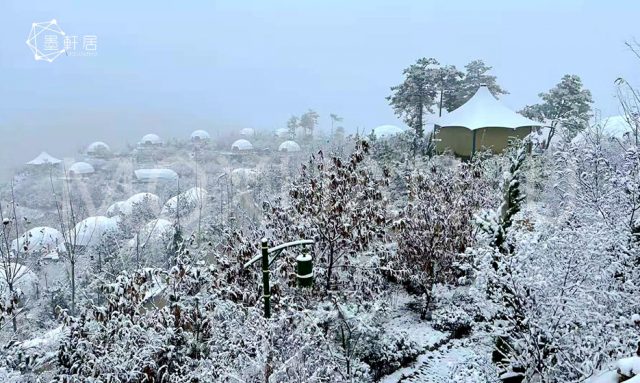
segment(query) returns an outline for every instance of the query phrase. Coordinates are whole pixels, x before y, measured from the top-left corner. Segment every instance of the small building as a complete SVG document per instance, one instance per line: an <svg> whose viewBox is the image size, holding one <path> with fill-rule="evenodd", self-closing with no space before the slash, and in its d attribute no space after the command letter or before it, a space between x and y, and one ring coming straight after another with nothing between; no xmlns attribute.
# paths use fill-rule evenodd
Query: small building
<svg viewBox="0 0 640 383"><path fill-rule="evenodd" d="M76 162L71 165L68 169L68 177L79 177L86 176L95 172L94 167L90 164L86 162Z"/></svg>
<svg viewBox="0 0 640 383"><path fill-rule="evenodd" d="M438 119L435 123L436 129L436 148L440 153L450 149L457 155L464 157L471 157L478 150L487 149L498 154L508 147L510 141L515 138L523 139L535 129L545 125L539 122L528 119L505 106L493 96L486 85L482 85L474 95L463 105Z"/></svg>
<svg viewBox="0 0 640 383"><path fill-rule="evenodd" d="M290 136L290 134L289 129L285 128L277 128L275 132L276 137L282 138L286 138Z"/></svg>
<svg viewBox="0 0 640 383"><path fill-rule="evenodd" d="M283 152L299 152L301 149L299 145L299 144L294 141L290 140L282 142L279 146L278 151Z"/></svg>
<svg viewBox="0 0 640 383"><path fill-rule="evenodd" d="M42 151L36 158L26 163L29 165L37 165L35 166L44 165L53 165L61 163L61 160L54 157L47 153L48 152Z"/></svg>
<svg viewBox="0 0 640 383"><path fill-rule="evenodd" d="M251 150L253 149L253 145L248 140L244 139L239 139L234 142L231 146L232 151L246 151Z"/></svg>

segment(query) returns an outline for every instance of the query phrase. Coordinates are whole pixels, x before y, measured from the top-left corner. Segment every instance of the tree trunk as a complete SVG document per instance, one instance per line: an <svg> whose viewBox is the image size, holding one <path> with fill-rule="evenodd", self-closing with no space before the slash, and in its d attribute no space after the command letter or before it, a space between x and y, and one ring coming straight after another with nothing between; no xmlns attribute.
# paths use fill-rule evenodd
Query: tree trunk
<svg viewBox="0 0 640 383"><path fill-rule="evenodd" d="M75 315L75 298L76 294L75 277L75 260L74 260L70 262L71 270L71 290L72 295L71 300L71 309L72 315Z"/></svg>
<svg viewBox="0 0 640 383"><path fill-rule="evenodd" d="M330 245L329 251L329 255L327 273L326 289L327 293L329 291L331 287L332 271L334 264L334 250L333 245Z"/></svg>

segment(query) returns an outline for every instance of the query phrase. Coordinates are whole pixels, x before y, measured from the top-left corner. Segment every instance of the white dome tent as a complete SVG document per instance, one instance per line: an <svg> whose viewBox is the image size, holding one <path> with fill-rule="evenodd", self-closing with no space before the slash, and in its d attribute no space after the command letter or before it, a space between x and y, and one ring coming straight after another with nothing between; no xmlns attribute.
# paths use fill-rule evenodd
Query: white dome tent
<svg viewBox="0 0 640 383"><path fill-rule="evenodd" d="M253 145L248 140L244 139L239 139L234 142L231 146L232 150L235 151L246 151L251 150L253 149Z"/></svg>
<svg viewBox="0 0 640 383"><path fill-rule="evenodd" d="M134 174L136 181L141 182L167 181L178 181L178 174L174 171L170 169L138 169L134 171Z"/></svg>
<svg viewBox="0 0 640 383"><path fill-rule="evenodd" d="M48 258L58 258L58 254L66 251L64 236L60 232L52 227L35 227L22 234L18 239L13 241L12 248L30 255L37 255Z"/></svg>
<svg viewBox="0 0 640 383"><path fill-rule="evenodd" d="M299 152L301 149L299 145L294 141L290 140L282 142L279 146L278 151L283 152L288 152L286 153L293 152Z"/></svg>
<svg viewBox="0 0 640 383"><path fill-rule="evenodd" d="M372 134L375 138L379 139L383 139L391 137L405 132L403 129L397 126L388 124L386 125L381 125L377 127L372 130Z"/></svg>
<svg viewBox="0 0 640 383"><path fill-rule="evenodd" d="M97 141L92 143L87 147L86 152L89 156L93 156L100 157L105 156L111 153L111 150L109 146L105 143L101 141Z"/></svg>
<svg viewBox="0 0 640 383"><path fill-rule="evenodd" d="M193 142L209 141L210 140L210 136L208 132L204 130L197 130L193 132L192 133L190 137Z"/></svg>
<svg viewBox="0 0 640 383"><path fill-rule="evenodd" d="M37 275L26 266L18 263L11 262L6 264L6 267L0 268L0 294L8 289L8 279L11 278L14 284L14 288L20 290L26 297L34 297L37 295L39 286L39 279Z"/></svg>
<svg viewBox="0 0 640 383"><path fill-rule="evenodd" d="M68 170L68 173L70 177L82 176L91 174L95 172L95 171L94 167L90 164L85 162L76 162L71 165Z"/></svg>
<svg viewBox="0 0 640 383"><path fill-rule="evenodd" d="M624 115L617 115L604 118L592 127L586 129L573 138L572 143L583 143L588 135L601 135L610 139L619 140L619 141L630 140L635 142L635 133L640 127L640 121L636 121Z"/></svg>
<svg viewBox="0 0 640 383"><path fill-rule="evenodd" d="M176 214L178 205L180 208L180 215L192 213L198 207L205 204L208 192L205 189L197 187L193 187L180 194L169 199L164 205L160 215L163 217L173 218Z"/></svg>
<svg viewBox="0 0 640 383"><path fill-rule="evenodd" d="M276 129L275 134L277 137L282 138L287 138L289 135L289 130L286 128L278 128L280 129Z"/></svg>
<svg viewBox="0 0 640 383"><path fill-rule="evenodd" d="M162 205L160 197L152 193L143 192L135 194L124 201L120 201L113 204L106 211L107 216L112 217L120 214L126 216L131 215L136 207L147 208L154 214L158 214Z"/></svg>
<svg viewBox="0 0 640 383"><path fill-rule="evenodd" d="M147 134L142 137L139 143L139 145L144 146L158 146L163 144L162 140L161 139L158 135L152 133L148 134Z"/></svg>
<svg viewBox="0 0 640 383"><path fill-rule="evenodd" d="M53 165L61 163L61 160L54 157L47 153L48 152L43 151L36 158L26 163L29 165Z"/></svg>
<svg viewBox="0 0 640 383"><path fill-rule="evenodd" d="M231 175L231 180L234 185L239 186L243 186L243 187L251 185L257 182L258 177L258 173L255 169L247 168L240 168L232 170Z"/></svg>
<svg viewBox="0 0 640 383"><path fill-rule="evenodd" d="M119 230L116 218L110 218L103 216L95 216L93 217L89 217L78 223L70 234L70 242L78 246L88 247L98 245L104 236L110 233L115 233Z"/></svg>
<svg viewBox="0 0 640 383"><path fill-rule="evenodd" d="M540 127L544 124L524 117L505 106L493 96L487 86L482 85L472 97L463 105L438 119L435 123L437 130L437 149L442 152L449 148L455 153L462 156L472 156L476 150L485 147L495 152L502 152L508 145L513 137L522 139L531 133L533 128Z"/></svg>
<svg viewBox="0 0 640 383"><path fill-rule="evenodd" d="M244 128L240 130L240 135L244 137L252 137L256 134L255 133L254 129L250 128Z"/></svg>

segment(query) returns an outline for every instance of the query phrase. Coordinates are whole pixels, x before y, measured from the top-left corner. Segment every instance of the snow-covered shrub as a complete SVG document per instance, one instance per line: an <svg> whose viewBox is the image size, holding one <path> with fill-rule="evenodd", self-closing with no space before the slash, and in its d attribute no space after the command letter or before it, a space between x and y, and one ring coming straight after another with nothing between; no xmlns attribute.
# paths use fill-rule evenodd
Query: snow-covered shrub
<svg viewBox="0 0 640 383"><path fill-rule="evenodd" d="M382 190L387 179L376 177L371 168L372 164L368 160L369 144L362 140L348 157L332 156L328 158L321 152L311 157L308 163L302 166L301 173L291 184L288 197L273 204L268 205L265 218L267 230L278 240L285 241L306 238L315 240L314 251L317 255L314 264L317 281L323 280L326 290L330 290L336 285L350 280L359 263L368 261L372 256L362 254L385 240L387 220L385 207L386 203Z"/></svg>
<svg viewBox="0 0 640 383"><path fill-rule="evenodd" d="M462 163L449 167L440 163L441 157L436 157L426 165L426 169L414 170L409 179L409 201L394 223L394 227L397 234L398 248L396 256L389 258L386 265L392 277L402 283L412 292L425 295L425 311L432 303L432 286L436 283L454 283L460 276L456 266L461 254L474 242L474 227L473 214L484 202L480 189L483 180L474 176L475 166Z"/></svg>

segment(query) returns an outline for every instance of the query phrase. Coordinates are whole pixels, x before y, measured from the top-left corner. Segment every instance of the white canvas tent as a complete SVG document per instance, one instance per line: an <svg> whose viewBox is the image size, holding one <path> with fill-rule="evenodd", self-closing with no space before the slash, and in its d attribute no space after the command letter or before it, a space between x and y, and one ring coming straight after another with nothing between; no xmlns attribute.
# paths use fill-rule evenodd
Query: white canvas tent
<svg viewBox="0 0 640 383"><path fill-rule="evenodd" d="M27 163L27 164L32 165L39 165L54 164L58 164L62 161L48 154L47 152L43 151L35 158Z"/></svg>
<svg viewBox="0 0 640 383"><path fill-rule="evenodd" d="M282 142L279 146L278 151L283 152L299 152L301 149L299 145L299 144L294 141L290 140Z"/></svg>
<svg viewBox="0 0 640 383"><path fill-rule="evenodd" d="M437 150L442 151L449 149L460 156L471 156L476 150L484 148L490 149L495 152L501 152L508 146L509 140L515 137L521 139L529 135L534 127L540 127L544 124L524 117L513 111L504 105L493 96L487 87L483 85L478 90L466 103L436 121Z"/></svg>

